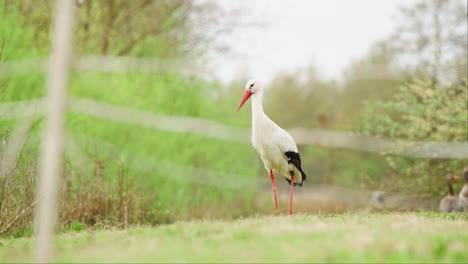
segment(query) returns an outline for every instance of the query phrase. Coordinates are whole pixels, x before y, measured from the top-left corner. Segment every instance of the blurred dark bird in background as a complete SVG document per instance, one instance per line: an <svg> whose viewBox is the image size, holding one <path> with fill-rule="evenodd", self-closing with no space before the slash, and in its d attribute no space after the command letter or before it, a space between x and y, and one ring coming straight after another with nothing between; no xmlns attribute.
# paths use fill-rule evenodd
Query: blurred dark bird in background
<svg viewBox="0 0 468 264"><path fill-rule="evenodd" d="M457 211L459 210L459 206L458 199L454 194L452 183L453 180L458 180L458 176L450 174L449 173L446 177L447 184L449 189L449 194L442 199L440 203L440 210L444 212L452 212Z"/></svg>

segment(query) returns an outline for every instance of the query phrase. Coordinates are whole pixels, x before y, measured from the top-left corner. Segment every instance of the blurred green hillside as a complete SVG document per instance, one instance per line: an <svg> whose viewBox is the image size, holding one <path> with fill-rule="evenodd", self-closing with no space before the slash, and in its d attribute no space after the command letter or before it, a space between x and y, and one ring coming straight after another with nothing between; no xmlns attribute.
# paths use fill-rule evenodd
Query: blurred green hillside
<svg viewBox="0 0 468 264"><path fill-rule="evenodd" d="M83 114L69 113L67 117L67 133L86 158L84 162L77 162L84 157L66 156L67 168L65 180L68 190L76 192L76 197L66 198L94 204L128 201L124 198L106 198L114 196L125 196L128 188L135 188L150 197L147 205L133 205L150 207L153 213L142 219L135 215L133 222L155 222L168 221L172 218L203 214L213 206L226 209L211 215L239 215L247 209L235 205L250 201L252 192L242 192L198 183L192 175L170 175L178 171L166 170L167 174L137 170L125 162L137 156L145 157L149 163L167 162L171 164L235 174L246 178L234 179L247 182L249 178L257 175L258 161L249 146L220 141L197 135L164 132L100 119ZM207 42L192 29L193 21L187 21L189 13L204 16L214 10L209 6L196 7L189 1L107 1L85 1L85 5L79 7L79 21L76 34L77 52L106 55L124 55L172 58L196 55L200 51L191 49L192 54L187 54L187 46L193 38ZM150 74L140 73L83 73L74 71L71 76L69 96L92 99L113 105L173 116L188 116L214 120L233 126L244 127L249 126L248 113L235 114L235 104L228 98L211 99L220 89L219 84L206 81L200 78L173 73ZM43 12L50 9L49 1L40 1L34 3L27 1L4 1L0 6L3 19L1 25L4 36L3 61L46 56L49 48L48 41L50 14ZM25 197L23 187L34 181L39 138L43 126L39 117L30 130L28 144L24 147L18 168L12 174L14 181L3 183L7 190L1 199L10 196L4 203L19 200L12 215L2 217L6 224L9 217L32 203L34 197ZM44 75L38 73L2 78L2 102L10 102L44 97ZM98 219L88 216L89 212L74 212L63 216L63 225L73 221L83 221L91 225L102 218L116 223L124 220L120 212L114 212L105 206L93 212ZM125 32L107 32L116 28L102 25L103 19L113 24L124 23L138 30L129 35ZM15 123L9 120L2 121L2 137L7 140ZM12 225L11 230L22 229L32 220L29 214L29 219L17 224L19 229ZM142 18L150 13L158 17L158 21L150 23ZM122 153L109 153L106 143L119 149ZM128 22L128 12L135 12L138 18ZM94 185L102 186L103 190L83 190ZM119 174L123 174L125 184L117 181ZM81 197L88 192L96 197ZM172 39L173 34L182 39ZM137 196L127 199L142 199ZM148 27L146 32L143 25Z"/></svg>

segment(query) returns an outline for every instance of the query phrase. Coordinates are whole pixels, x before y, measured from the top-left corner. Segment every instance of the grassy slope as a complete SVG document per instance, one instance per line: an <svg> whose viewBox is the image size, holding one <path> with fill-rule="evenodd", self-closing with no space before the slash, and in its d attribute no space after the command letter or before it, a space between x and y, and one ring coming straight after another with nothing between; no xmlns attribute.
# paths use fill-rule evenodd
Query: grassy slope
<svg viewBox="0 0 468 264"><path fill-rule="evenodd" d="M183 222L155 228L134 228L122 231L99 231L61 234L57 238L56 262L188 262L362 262L462 262L468 260L468 226L467 215L418 215L407 213L405 214L349 214L321 216L297 215L292 217L278 216L239 220L232 222L215 221ZM3 241L0 250L0 259L7 262L22 261L31 261L31 248L34 244L32 239L12 239Z"/></svg>

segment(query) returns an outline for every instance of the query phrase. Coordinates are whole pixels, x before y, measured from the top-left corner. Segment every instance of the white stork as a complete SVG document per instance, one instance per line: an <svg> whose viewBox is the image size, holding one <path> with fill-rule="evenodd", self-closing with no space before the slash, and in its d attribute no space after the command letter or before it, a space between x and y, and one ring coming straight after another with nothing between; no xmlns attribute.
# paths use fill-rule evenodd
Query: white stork
<svg viewBox="0 0 468 264"><path fill-rule="evenodd" d="M237 109L237 112L249 98L252 97L252 142L253 146L262 159L265 168L270 174L274 196L276 210L278 210L278 205L275 181L273 171L283 174L290 185L290 191L289 214L292 214L292 198L294 186L302 186L304 180L306 180L306 176L301 167L301 162L297 147L291 135L281 128L264 113L262 104L263 88L260 83L254 79L247 82L245 88L246 90Z"/></svg>

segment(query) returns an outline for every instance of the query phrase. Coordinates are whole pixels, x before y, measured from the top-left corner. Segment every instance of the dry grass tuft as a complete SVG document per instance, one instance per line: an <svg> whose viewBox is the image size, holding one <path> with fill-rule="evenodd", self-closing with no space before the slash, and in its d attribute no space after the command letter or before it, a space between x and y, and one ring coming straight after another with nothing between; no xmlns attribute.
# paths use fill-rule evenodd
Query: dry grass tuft
<svg viewBox="0 0 468 264"><path fill-rule="evenodd" d="M145 223L146 224L156 224L169 222L169 218L156 208L154 196L141 192L135 187L134 178L129 176L123 166L119 166L117 180L112 183L104 179L104 168L101 161L96 161L96 167L94 175L85 177L75 169L66 169L59 186L59 206L58 225L59 231L79 229L92 227L99 228L126 228L130 225ZM35 162L30 162L25 170L17 170L2 178L0 184L1 195L0 206L0 225L4 228L0 229L0 235L4 237L11 236L15 237L30 236L33 232L33 215L35 202L36 180Z"/></svg>

